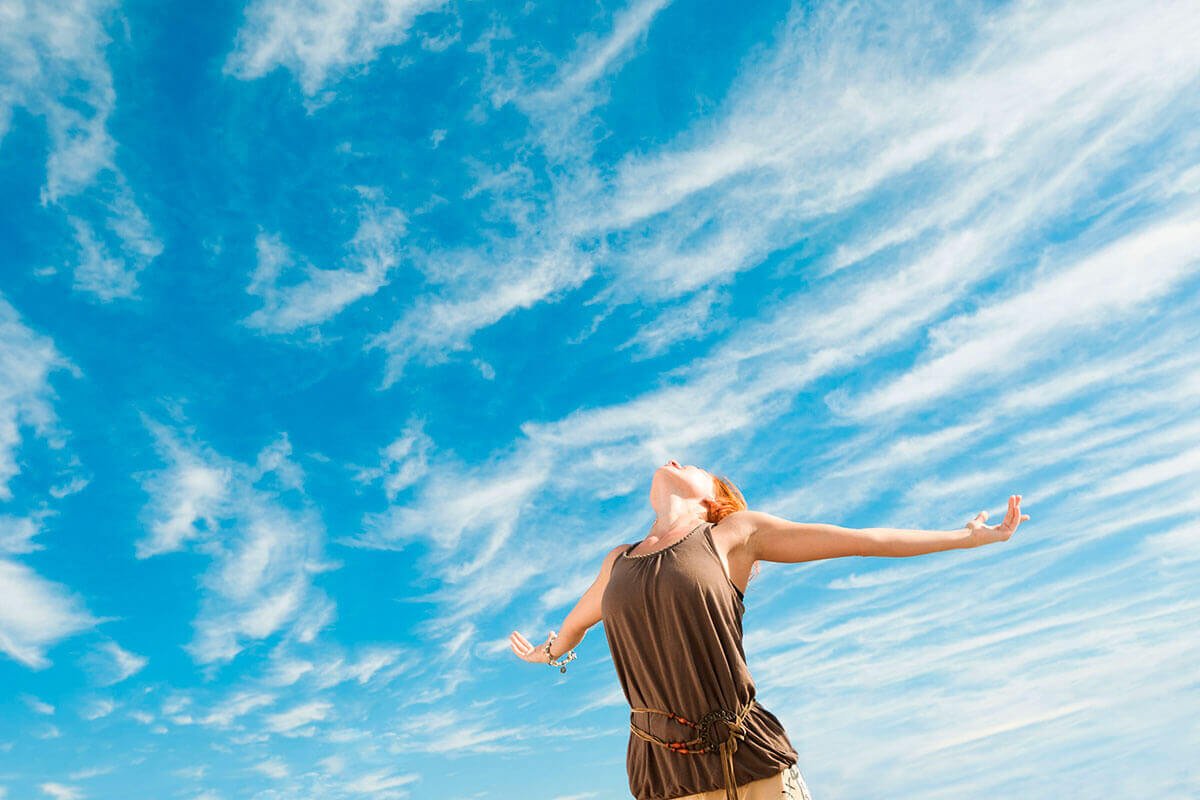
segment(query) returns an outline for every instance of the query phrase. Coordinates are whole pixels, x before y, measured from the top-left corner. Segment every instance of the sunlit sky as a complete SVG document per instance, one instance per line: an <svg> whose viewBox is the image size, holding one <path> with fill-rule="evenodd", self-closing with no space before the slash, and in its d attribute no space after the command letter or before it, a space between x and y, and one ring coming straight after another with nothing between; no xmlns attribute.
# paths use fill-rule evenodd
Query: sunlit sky
<svg viewBox="0 0 1200 800"><path fill-rule="evenodd" d="M646 535L651 472L670 457L730 477L754 507L795 521L950 530L1020 492L1029 519L1009 543L903 559L861 558L763 566L746 593L745 648L761 702L784 722L815 800L1200 796L1200 636L1200 86L1200 6L1193 2L732 4L715 2L512 4L426 0L251 0L250 4L0 0L0 798L374 798L627 799L628 714L600 625L588 632L566 674L513 656L510 630L542 643L594 578L606 550Z"/></svg>

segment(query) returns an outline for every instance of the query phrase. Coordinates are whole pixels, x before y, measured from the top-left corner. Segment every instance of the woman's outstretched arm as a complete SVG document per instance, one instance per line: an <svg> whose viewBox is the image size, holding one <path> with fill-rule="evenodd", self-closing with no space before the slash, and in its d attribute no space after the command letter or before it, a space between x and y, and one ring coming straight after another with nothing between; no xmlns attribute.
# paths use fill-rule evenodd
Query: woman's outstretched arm
<svg viewBox="0 0 1200 800"><path fill-rule="evenodd" d="M601 601L614 561L628 545L619 545L607 553L597 576L564 620L551 647L551 658L557 658L576 646L581 642L589 629L601 620ZM534 645L516 630L510 633L510 647L516 655L526 661L536 663L548 663L544 646L550 639L549 635L540 645Z"/></svg>
<svg viewBox="0 0 1200 800"><path fill-rule="evenodd" d="M748 510L733 512L748 529L747 544L755 560L789 563L852 556L905 557L952 549L968 548L1008 540L1021 522L1030 519L1020 511L1020 495L1010 495L1005 521L995 526L986 525L987 511L982 511L962 527L954 530L918 530L876 527L855 529L828 524L794 522L763 512Z"/></svg>

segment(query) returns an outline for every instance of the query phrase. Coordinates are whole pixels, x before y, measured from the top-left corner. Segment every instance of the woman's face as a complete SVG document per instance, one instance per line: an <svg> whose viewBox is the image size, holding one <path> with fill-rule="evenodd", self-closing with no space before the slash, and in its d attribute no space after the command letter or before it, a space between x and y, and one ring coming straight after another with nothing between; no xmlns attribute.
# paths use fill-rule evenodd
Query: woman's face
<svg viewBox="0 0 1200 800"><path fill-rule="evenodd" d="M666 507L665 501L668 496L673 495L689 499L714 498L714 480L712 474L701 468L693 465L682 465L672 458L656 470L652 479L650 494L651 505L657 509Z"/></svg>

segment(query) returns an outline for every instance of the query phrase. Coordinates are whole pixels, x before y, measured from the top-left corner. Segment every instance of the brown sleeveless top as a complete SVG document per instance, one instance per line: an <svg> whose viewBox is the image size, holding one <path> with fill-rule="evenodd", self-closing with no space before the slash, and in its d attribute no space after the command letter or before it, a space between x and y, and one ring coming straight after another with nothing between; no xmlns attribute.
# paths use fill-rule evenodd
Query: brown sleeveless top
<svg viewBox="0 0 1200 800"><path fill-rule="evenodd" d="M743 594L727 575L710 532L713 523L704 522L671 545L652 552L630 555L635 543L615 560L602 600L602 621L618 678L631 709L645 707L673 712L695 722L712 709L723 708L735 712L755 697L756 690L745 660L742 639ZM717 752L690 754L676 752L635 735L631 729L627 749L628 786L636 800L664 800L719 789L725 786L721 757ZM756 702L744 722L746 733L733 755L737 785L772 776L798 761L798 756L777 717ZM631 723L663 740L689 740L697 731L663 715L631 711Z"/></svg>

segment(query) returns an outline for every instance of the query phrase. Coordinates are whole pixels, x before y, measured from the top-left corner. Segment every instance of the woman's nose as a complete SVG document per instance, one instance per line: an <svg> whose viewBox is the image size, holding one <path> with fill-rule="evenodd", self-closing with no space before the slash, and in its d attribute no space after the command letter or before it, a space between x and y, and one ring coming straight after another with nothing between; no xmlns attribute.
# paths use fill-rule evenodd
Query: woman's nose
<svg viewBox="0 0 1200 800"><path fill-rule="evenodd" d="M673 466L677 468L680 468L680 464L675 460L671 459L668 463Z"/></svg>

